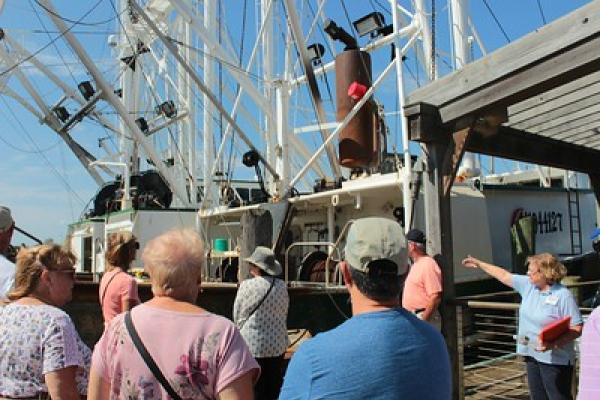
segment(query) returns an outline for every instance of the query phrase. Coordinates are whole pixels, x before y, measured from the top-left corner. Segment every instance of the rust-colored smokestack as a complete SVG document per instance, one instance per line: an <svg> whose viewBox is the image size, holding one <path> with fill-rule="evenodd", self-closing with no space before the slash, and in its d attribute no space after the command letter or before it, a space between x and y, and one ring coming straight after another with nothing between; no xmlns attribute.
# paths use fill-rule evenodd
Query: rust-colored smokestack
<svg viewBox="0 0 600 400"><path fill-rule="evenodd" d="M374 166L378 160L378 153L379 141L376 135L376 128L375 107L372 101L367 101L349 123L339 134L339 161L342 166L349 168L365 168ZM360 99L354 93L358 92L354 89L349 92L350 86L354 84L353 88L362 85L371 88L371 59L368 53L357 50L347 50L337 55L335 62L336 78L336 89L337 121L342 121Z"/></svg>

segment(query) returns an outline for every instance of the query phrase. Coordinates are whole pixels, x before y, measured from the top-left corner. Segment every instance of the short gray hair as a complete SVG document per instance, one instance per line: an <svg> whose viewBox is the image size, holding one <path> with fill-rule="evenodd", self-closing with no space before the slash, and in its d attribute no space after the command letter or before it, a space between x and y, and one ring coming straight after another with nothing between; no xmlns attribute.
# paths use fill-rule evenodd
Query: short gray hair
<svg viewBox="0 0 600 400"><path fill-rule="evenodd" d="M163 295L179 299L184 298L199 284L202 270L206 261L203 241L195 231L187 229L185 230L172 230L153 239L146 245L142 257L144 264L144 268L150 277L152 285L152 291L154 295Z"/></svg>

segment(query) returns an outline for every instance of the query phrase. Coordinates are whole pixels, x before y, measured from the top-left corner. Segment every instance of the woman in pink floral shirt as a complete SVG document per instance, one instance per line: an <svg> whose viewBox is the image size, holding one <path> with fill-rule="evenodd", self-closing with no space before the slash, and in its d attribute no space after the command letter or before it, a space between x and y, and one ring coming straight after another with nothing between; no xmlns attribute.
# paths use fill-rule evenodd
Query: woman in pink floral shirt
<svg viewBox="0 0 600 400"><path fill-rule="evenodd" d="M252 357L240 334L229 320L210 313L195 305L199 289L201 269L205 261L202 242L196 233L189 231L171 231L153 240L147 245L143 255L144 266L152 282L153 299L131 310L132 322L146 348L171 386L181 399L252 399L252 383L259 377L259 366ZM88 399L169 399L167 392L152 373L134 345L124 323L124 313L112 319L94 350L88 395Z"/></svg>

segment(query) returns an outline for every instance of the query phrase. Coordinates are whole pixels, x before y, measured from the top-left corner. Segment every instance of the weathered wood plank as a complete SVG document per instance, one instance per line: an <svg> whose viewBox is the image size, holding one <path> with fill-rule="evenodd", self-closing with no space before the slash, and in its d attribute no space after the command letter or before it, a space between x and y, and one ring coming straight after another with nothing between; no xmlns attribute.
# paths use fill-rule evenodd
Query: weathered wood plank
<svg viewBox="0 0 600 400"><path fill-rule="evenodd" d="M521 130L526 130L532 132L545 132L545 136L553 132L563 131L564 126L575 123L576 125L581 119L590 115L594 115L600 112L600 102L596 99L586 100L564 107L562 111L552 114L552 118L548 118L547 120L533 124L526 123L524 124L510 124L511 127Z"/></svg>
<svg viewBox="0 0 600 400"><path fill-rule="evenodd" d="M544 137L504 126L499 126L497 135L483 135L475 131L469 138L466 150L473 152L543 165L586 173L595 172L600 172L600 151Z"/></svg>
<svg viewBox="0 0 600 400"><path fill-rule="evenodd" d="M529 130L533 133L539 133L544 136L560 139L562 134L578 128L584 129L588 129L589 125L597 122L600 117L600 107L593 107L587 110L582 110L576 113L576 118L572 118L560 124L552 126L544 126L532 128Z"/></svg>
<svg viewBox="0 0 600 400"><path fill-rule="evenodd" d="M466 94L524 68L555 53L560 52L576 43L594 36L600 32L600 2L596 1L588 4L524 37L519 40L492 53L443 78L433 82L415 91L407 97L406 104L425 102L437 105L443 105Z"/></svg>
<svg viewBox="0 0 600 400"><path fill-rule="evenodd" d="M597 127L600 120L600 114L596 117L592 116L590 118L586 118L585 124L575 127L571 127L568 129L566 129L559 133L554 133L552 136L553 139L560 140L566 140L566 138L583 133L584 133ZM540 135L545 135L545 132L539 132Z"/></svg>
<svg viewBox="0 0 600 400"><path fill-rule="evenodd" d="M509 108L509 115L517 120L516 117L520 114L536 108L544 104L554 100L558 100L566 96L573 94L577 97L577 93L581 93L580 90L585 90L596 83L600 82L600 72L597 72L575 80L557 88L553 89L514 105Z"/></svg>
<svg viewBox="0 0 600 400"><path fill-rule="evenodd" d="M474 91L440 106L439 109L441 118L444 123L453 121L466 115L490 108L507 107L581 77L600 70L600 33L594 37L584 42L563 50L512 74L508 75L497 81L492 82Z"/></svg>
<svg viewBox="0 0 600 400"><path fill-rule="evenodd" d="M600 81L585 88L565 95L557 99L551 100L516 115L510 114L509 108L509 126L519 129L526 130L531 127L541 123L552 121L564 115L567 115L574 111L600 104Z"/></svg>
<svg viewBox="0 0 600 400"><path fill-rule="evenodd" d="M589 129L587 129L582 133L574 134L563 138L564 141L575 144L582 145L589 143L590 140L594 140L593 136L597 135L596 134L593 130Z"/></svg>

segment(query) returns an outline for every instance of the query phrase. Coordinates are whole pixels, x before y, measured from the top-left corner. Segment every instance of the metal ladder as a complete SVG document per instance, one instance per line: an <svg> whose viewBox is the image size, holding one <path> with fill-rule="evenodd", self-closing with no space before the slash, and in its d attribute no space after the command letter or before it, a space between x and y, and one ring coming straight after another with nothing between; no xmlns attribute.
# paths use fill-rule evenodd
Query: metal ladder
<svg viewBox="0 0 600 400"><path fill-rule="evenodd" d="M567 189L568 204L569 220L570 228L571 250L573 255L581 254L582 250L582 246L581 223L579 209L579 194L577 190L573 190Z"/></svg>

